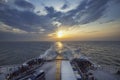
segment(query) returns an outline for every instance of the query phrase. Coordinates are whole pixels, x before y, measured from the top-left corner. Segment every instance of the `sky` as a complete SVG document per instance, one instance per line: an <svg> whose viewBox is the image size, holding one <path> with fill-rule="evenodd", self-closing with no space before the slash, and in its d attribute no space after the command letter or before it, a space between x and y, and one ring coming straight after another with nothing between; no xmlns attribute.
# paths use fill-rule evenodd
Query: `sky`
<svg viewBox="0 0 120 80"><path fill-rule="evenodd" d="M0 41L54 41L58 40L73 41L120 41L120 0L0 0Z"/></svg>

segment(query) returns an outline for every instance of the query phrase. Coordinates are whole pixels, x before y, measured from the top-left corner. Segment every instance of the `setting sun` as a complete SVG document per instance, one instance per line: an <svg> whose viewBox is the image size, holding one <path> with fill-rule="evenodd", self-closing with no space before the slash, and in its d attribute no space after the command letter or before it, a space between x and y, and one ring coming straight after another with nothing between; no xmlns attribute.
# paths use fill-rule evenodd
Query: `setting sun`
<svg viewBox="0 0 120 80"><path fill-rule="evenodd" d="M63 31L58 31L57 34L58 39L59 38L63 37Z"/></svg>

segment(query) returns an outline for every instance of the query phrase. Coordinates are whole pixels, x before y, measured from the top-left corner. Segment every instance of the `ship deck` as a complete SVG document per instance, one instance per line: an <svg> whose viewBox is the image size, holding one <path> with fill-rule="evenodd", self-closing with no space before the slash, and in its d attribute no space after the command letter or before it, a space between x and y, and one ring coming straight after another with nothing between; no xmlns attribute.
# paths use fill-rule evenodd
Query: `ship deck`
<svg viewBox="0 0 120 80"><path fill-rule="evenodd" d="M35 71L43 70L45 73L45 80L70 80L71 77L73 79L71 80L76 80L74 73L72 69L72 67L69 60L65 59L64 60L61 56L57 56L55 60L51 60L49 61L50 60L47 61L41 66L35 69ZM31 76L33 74L28 74L30 75L27 75L24 77L19 78L19 80L24 80L26 78ZM0 76L0 80L4 80L5 78L5 77L2 73Z"/></svg>
<svg viewBox="0 0 120 80"><path fill-rule="evenodd" d="M47 61L41 66L35 69L35 71L42 70L44 70L45 74L45 80L77 80L76 73L77 72L72 69L73 67L70 62L69 60L62 59L61 55L60 57L59 55L55 60ZM107 72L100 71L96 70L98 71L94 71L92 72L97 79L98 80L119 80L120 78L119 76L116 76L111 74L105 73ZM24 77L22 77L18 80L23 80L27 77L31 76L33 74L30 74ZM0 80L5 80L5 78L3 74L0 74ZM81 77L80 74L79 77Z"/></svg>

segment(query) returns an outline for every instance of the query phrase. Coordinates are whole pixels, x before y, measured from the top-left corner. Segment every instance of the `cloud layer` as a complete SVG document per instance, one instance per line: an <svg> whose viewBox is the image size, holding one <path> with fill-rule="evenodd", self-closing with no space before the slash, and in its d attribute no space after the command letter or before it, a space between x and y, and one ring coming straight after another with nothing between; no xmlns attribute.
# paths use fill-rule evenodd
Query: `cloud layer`
<svg viewBox="0 0 120 80"><path fill-rule="evenodd" d="M56 30L57 26L54 24L52 23L57 22L62 26L62 25L72 27L70 26L79 25L89 24L89 23L101 20L105 21L101 23L103 23L107 21L111 21L112 18L109 16L108 15L106 19L106 13L109 14L109 12L105 12L109 9L110 5L109 4L117 5L116 10L116 12L112 12L112 9L111 11L114 18L114 13L115 14L118 13L117 8L120 7L120 1L118 0L81 0L75 0L77 3L77 1L79 2L76 7L75 6L72 10L70 7L72 5L70 1L71 0L66 0L61 3L60 1L60 3L61 7L56 10L55 6L47 6L44 1L39 2L43 5L39 5L42 6L43 6L43 11L47 13L44 15L40 15L37 13L41 13L41 10L40 10L36 12L35 10L40 8L39 7L34 1L30 0L16 0L6 1L2 0L1 2L0 0L0 24L1 30L0 35L6 34L6 29L1 29L4 28L3 25L6 25L12 28L9 32L12 33L12 32L15 33L15 31L30 33L34 33L43 34L43 33L48 34ZM118 16L113 19L116 20L117 18L120 19L120 18L119 14ZM49 0L48 1L48 3L50 3ZM53 2L54 4L54 1ZM43 3L45 4L42 4ZM66 11L67 10L69 11Z"/></svg>

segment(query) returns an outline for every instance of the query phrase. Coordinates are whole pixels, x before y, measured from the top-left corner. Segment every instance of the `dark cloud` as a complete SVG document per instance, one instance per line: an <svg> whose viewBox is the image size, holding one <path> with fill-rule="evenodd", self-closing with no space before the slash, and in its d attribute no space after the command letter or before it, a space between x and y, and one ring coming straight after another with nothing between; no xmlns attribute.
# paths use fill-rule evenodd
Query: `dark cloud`
<svg viewBox="0 0 120 80"><path fill-rule="evenodd" d="M40 11L35 12L38 13L40 13Z"/></svg>
<svg viewBox="0 0 120 80"><path fill-rule="evenodd" d="M6 0L0 0L0 3L6 3Z"/></svg>
<svg viewBox="0 0 120 80"><path fill-rule="evenodd" d="M64 13L57 11L52 7L45 7L45 9L47 13L47 15L42 15L40 16L35 13L32 11L27 10L21 11L17 9L13 8L12 9L9 5L0 3L0 21L7 25L24 30L30 32L35 32L39 31L38 28L38 27L42 27L42 28L50 31L55 29L54 25L52 25L52 22L55 21L61 22L64 25L69 25L86 24L92 22L100 18L103 14L105 9L106 9L106 5L109 0L84 0L78 5L79 6L75 8L77 9L74 9L65 13ZM36 8L30 3L24 0L15 0L15 4L20 7L31 9L32 9ZM53 19L54 18L56 19Z"/></svg>
<svg viewBox="0 0 120 80"><path fill-rule="evenodd" d="M96 33L101 31L96 30L94 31L90 31L85 33Z"/></svg>
<svg viewBox="0 0 120 80"><path fill-rule="evenodd" d="M105 10L107 7L106 5L109 0L89 0L91 1L87 0L82 0L84 1L80 2L79 6L77 8L70 11L64 14L62 17L58 18L59 21L65 25L72 25L81 24L85 24L95 21L100 18L101 18L101 15L102 17Z"/></svg>
<svg viewBox="0 0 120 80"><path fill-rule="evenodd" d="M58 18L62 15L64 15L60 12L55 11L53 7L45 7L46 11L47 11L47 15L46 16L50 17L48 18L53 18L54 17Z"/></svg>
<svg viewBox="0 0 120 80"><path fill-rule="evenodd" d="M54 14L56 13L56 12L53 7L45 7L45 8L47 12L47 16L51 17L51 18L55 16Z"/></svg>
<svg viewBox="0 0 120 80"><path fill-rule="evenodd" d="M28 2L24 0L15 0L15 2L14 3L18 6L22 8L25 8L29 10L33 10L35 8L34 5L29 2Z"/></svg>
<svg viewBox="0 0 120 80"><path fill-rule="evenodd" d="M84 13L88 13L88 17L87 17L81 22L86 23L92 22L98 19L103 16L105 9L106 11L107 6L108 5L106 5L109 0L94 0L96 1L92 1L88 3L88 7L85 11Z"/></svg>
<svg viewBox="0 0 120 80"><path fill-rule="evenodd" d="M113 0L117 3L120 3L120 0Z"/></svg>
<svg viewBox="0 0 120 80"><path fill-rule="evenodd" d="M61 8L62 10L63 8L63 10L68 8L69 6L69 5L65 3Z"/></svg>
<svg viewBox="0 0 120 80"><path fill-rule="evenodd" d="M64 0L64 5L60 8L64 10L65 9L69 8L70 3L68 2L70 1Z"/></svg>
<svg viewBox="0 0 120 80"><path fill-rule="evenodd" d="M45 7L46 10L48 14L54 14L55 12L54 8L52 7Z"/></svg>
<svg viewBox="0 0 120 80"><path fill-rule="evenodd" d="M7 25L17 28L30 32L32 32L33 30L33 32L38 30L39 32L38 28L35 27L43 27L44 29L48 29L49 31L50 27L52 27L51 21L49 20L52 20L48 18L50 17L44 16L39 16L33 12L29 11L20 11L14 8L12 8L9 6L5 4L0 3L0 21Z"/></svg>
<svg viewBox="0 0 120 80"><path fill-rule="evenodd" d="M57 11L52 7L45 7L45 9L47 13L47 15L42 15L40 16L35 13L32 11L27 10L23 11L18 10L18 9L13 8L9 8L11 7L5 4L0 3L0 21L6 24L7 25L27 31L37 31L38 28L35 27L42 27L47 30L51 30L55 27L52 25L52 21L55 21L53 20L60 22L64 25L70 25L85 24L95 21L103 16L103 14L106 8L107 8L106 4L107 4L109 0L83 0L76 8L76 9L71 10L65 13L64 13ZM35 8L32 4L24 0L15 0L15 4L18 6L25 8L29 8L31 9ZM66 4L62 6L65 8L65 5L68 5ZM54 18L56 19L53 19Z"/></svg>
<svg viewBox="0 0 120 80"><path fill-rule="evenodd" d="M54 21L59 22L63 25L70 25L70 26L82 24L86 24L92 22L93 22L99 19L105 14L104 11L105 11L107 7L107 3L112 0L82 0L76 8L64 13L59 11L57 11L53 8L55 7L50 7L43 5L45 6L44 9L46 10L47 14L45 15L38 15L35 13L41 13L40 11L34 12L35 7L32 3L28 2L25 0L15 0L14 5L15 3L15 6L19 7L19 8L12 7L6 3L0 3L0 22L4 23L5 24L14 28L16 28L29 32L37 32L41 31L38 29L41 27L46 30L47 34L48 33L56 29L55 27L56 26L52 24L53 22ZM69 5L70 4L66 3L60 8L63 9L63 10L69 7ZM3 34L3 32L1 32L0 35L6 35L1 38L10 38L6 36L9 34ZM115 2L120 2L119 0L115 0ZM17 36L12 34L8 36ZM21 8L25 10L20 10L18 9Z"/></svg>

